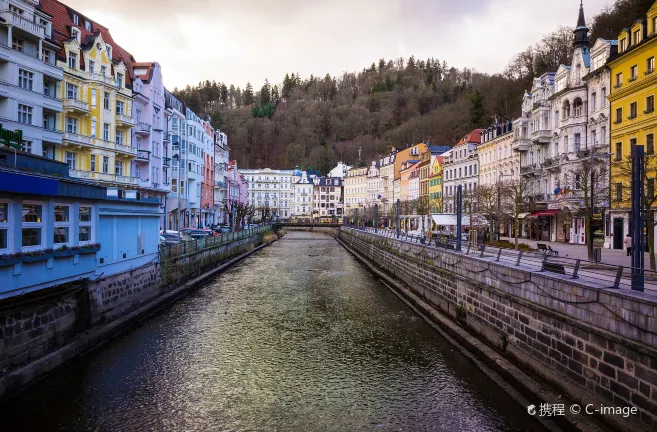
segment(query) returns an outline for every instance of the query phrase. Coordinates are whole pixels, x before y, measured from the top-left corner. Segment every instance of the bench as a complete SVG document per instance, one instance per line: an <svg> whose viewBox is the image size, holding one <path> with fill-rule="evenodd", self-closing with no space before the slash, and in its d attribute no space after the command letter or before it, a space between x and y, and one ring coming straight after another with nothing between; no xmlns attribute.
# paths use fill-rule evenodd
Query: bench
<svg viewBox="0 0 657 432"><path fill-rule="evenodd" d="M548 255L558 256L559 252L551 248L551 246L545 244L537 243L537 249L540 251L544 252Z"/></svg>
<svg viewBox="0 0 657 432"><path fill-rule="evenodd" d="M565 269L563 264L545 262L543 265L543 270L546 271L552 272L565 275L566 274Z"/></svg>

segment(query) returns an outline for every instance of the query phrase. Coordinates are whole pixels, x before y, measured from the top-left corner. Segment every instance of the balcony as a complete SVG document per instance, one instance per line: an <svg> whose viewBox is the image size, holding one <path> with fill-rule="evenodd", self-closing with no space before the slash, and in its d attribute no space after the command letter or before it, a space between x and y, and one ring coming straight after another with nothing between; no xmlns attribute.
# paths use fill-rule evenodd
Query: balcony
<svg viewBox="0 0 657 432"><path fill-rule="evenodd" d="M560 169L560 165L558 156L554 158L546 158L543 162L542 167L550 171L552 171Z"/></svg>
<svg viewBox="0 0 657 432"><path fill-rule="evenodd" d="M143 122L138 122L135 127L135 132L144 135L149 135L151 132L151 125L147 123Z"/></svg>
<svg viewBox="0 0 657 432"><path fill-rule="evenodd" d="M124 145L122 144L117 143L115 144L116 148L116 152L122 153L129 156L136 156L137 154L137 149L131 146Z"/></svg>
<svg viewBox="0 0 657 432"><path fill-rule="evenodd" d="M117 126L122 127L130 127L134 126L134 122L132 116L129 116L121 113L117 113L115 119L116 117L116 122Z"/></svg>
<svg viewBox="0 0 657 432"><path fill-rule="evenodd" d="M215 187L219 188L221 190L226 190L228 186L227 185L226 183L219 181L215 181L214 183Z"/></svg>
<svg viewBox="0 0 657 432"><path fill-rule="evenodd" d="M123 184L136 185L138 184L138 178L136 177L119 175L115 175L113 181L117 183Z"/></svg>
<svg viewBox="0 0 657 432"><path fill-rule="evenodd" d="M92 145L92 138L88 136L75 133L68 132L64 132L62 137L63 141L75 144L81 144Z"/></svg>
<svg viewBox="0 0 657 432"><path fill-rule="evenodd" d="M539 176L542 174L543 170L542 166L541 166L537 164L530 164L532 165L521 166L520 171L521 175L532 176Z"/></svg>
<svg viewBox="0 0 657 432"><path fill-rule="evenodd" d="M46 27L39 24L27 18L12 11L8 10L4 10L0 12L0 17L4 19L6 23L14 26L41 39L46 38Z"/></svg>
<svg viewBox="0 0 657 432"><path fill-rule="evenodd" d="M523 152L528 150L529 149L530 141L528 138L520 137L515 139L514 139L512 143L512 148L514 151L518 151Z"/></svg>
<svg viewBox="0 0 657 432"><path fill-rule="evenodd" d="M169 132L165 132L163 135L163 141L166 142L170 142L171 140L171 133Z"/></svg>
<svg viewBox="0 0 657 432"><path fill-rule="evenodd" d="M150 151L144 150L137 150L137 161L148 162L150 159Z"/></svg>
<svg viewBox="0 0 657 432"><path fill-rule="evenodd" d="M71 98L65 98L63 102L63 106L64 110L71 112L75 112L85 114L89 114L89 103L77 99Z"/></svg>
<svg viewBox="0 0 657 432"><path fill-rule="evenodd" d="M162 166L165 167L170 167L171 158L165 157L164 157L162 161Z"/></svg>
<svg viewBox="0 0 657 432"><path fill-rule="evenodd" d="M115 79L111 77L106 76L100 73L95 73L92 72L88 73L88 79L91 80L101 82L108 85L115 87L117 86L117 83Z"/></svg>
<svg viewBox="0 0 657 432"><path fill-rule="evenodd" d="M534 131L531 133L531 137L532 141L533 142L537 144L549 144L552 138L552 131L549 129L542 129L540 130Z"/></svg>

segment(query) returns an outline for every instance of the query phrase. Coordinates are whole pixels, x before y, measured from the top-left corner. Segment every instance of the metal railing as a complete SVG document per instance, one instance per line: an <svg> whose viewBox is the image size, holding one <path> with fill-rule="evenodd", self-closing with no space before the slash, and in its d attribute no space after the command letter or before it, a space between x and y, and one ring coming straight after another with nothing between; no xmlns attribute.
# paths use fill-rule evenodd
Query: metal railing
<svg viewBox="0 0 657 432"><path fill-rule="evenodd" d="M224 245L272 230L272 226L268 224L252 228L228 233L223 233L217 236L211 236L201 237L191 240L170 244L162 244L159 246L160 256L162 260L170 259L193 252Z"/></svg>
<svg viewBox="0 0 657 432"><path fill-rule="evenodd" d="M475 246L467 241L461 241L461 252L457 252L457 240L450 239L443 235L430 239L418 236L408 235L401 231L398 239L396 230L383 228L359 228L345 225L346 227L371 234L406 242L425 245L424 247L449 249L457 253L465 254L492 262L496 262L521 268L529 272L550 274L568 280L577 280L595 288L608 289L623 289L632 290L632 274L643 273L645 282L643 290L657 292L657 271L646 269L639 269L626 266L558 256L558 251L519 250L482 244Z"/></svg>

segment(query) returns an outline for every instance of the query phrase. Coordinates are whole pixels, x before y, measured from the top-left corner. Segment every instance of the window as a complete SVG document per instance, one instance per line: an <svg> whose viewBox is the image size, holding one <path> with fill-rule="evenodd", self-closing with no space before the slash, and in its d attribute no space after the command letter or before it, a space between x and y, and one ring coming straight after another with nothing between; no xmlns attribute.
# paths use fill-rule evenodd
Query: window
<svg viewBox="0 0 657 432"><path fill-rule="evenodd" d="M633 41L635 45L639 43L641 41L640 34L640 30L635 30L634 33L633 37Z"/></svg>
<svg viewBox="0 0 657 432"><path fill-rule="evenodd" d="M7 249L9 241L8 237L9 233L9 215L8 217L9 204L6 202L0 202L0 250Z"/></svg>
<svg viewBox="0 0 657 432"><path fill-rule="evenodd" d="M68 61L68 67L72 69L77 69L77 53L71 52L69 52Z"/></svg>
<svg viewBox="0 0 657 432"><path fill-rule="evenodd" d="M92 25L90 21L85 21L84 26L87 31L91 32L92 30Z"/></svg>
<svg viewBox="0 0 657 432"><path fill-rule="evenodd" d="M564 136L564 144L563 153L567 153L569 150L569 141L568 136ZM533 154L532 155L533 157ZM533 160L532 161L533 163Z"/></svg>
<svg viewBox="0 0 657 432"><path fill-rule="evenodd" d="M68 152L68 150L65 154L66 163L68 164L70 170L71 169L76 169L76 158L77 154L73 152Z"/></svg>
<svg viewBox="0 0 657 432"><path fill-rule="evenodd" d="M115 161L115 174L118 176L123 176L123 167L124 165L122 161Z"/></svg>
<svg viewBox="0 0 657 432"><path fill-rule="evenodd" d="M616 111L616 115L615 124L618 124L622 122L622 108L617 108Z"/></svg>
<svg viewBox="0 0 657 432"><path fill-rule="evenodd" d="M23 15L24 11L21 9L12 4L9 4L8 9L12 12L17 15Z"/></svg>
<svg viewBox="0 0 657 432"><path fill-rule="evenodd" d="M630 104L630 113L628 118L631 119L633 119L637 117L637 102L634 102Z"/></svg>
<svg viewBox="0 0 657 432"><path fill-rule="evenodd" d="M595 92L594 91L591 95L591 111L594 112L596 111L596 108L597 96Z"/></svg>
<svg viewBox="0 0 657 432"><path fill-rule="evenodd" d="M79 209L79 222L78 241L81 243L87 243L92 241L92 207L82 206Z"/></svg>
<svg viewBox="0 0 657 432"><path fill-rule="evenodd" d="M70 134L77 134L77 124L78 120L76 118L66 117L66 132Z"/></svg>
<svg viewBox="0 0 657 432"><path fill-rule="evenodd" d="M54 207L54 235L53 244L62 244L69 243L69 239L70 225L71 221L70 214L71 207L68 205L62 205L56 204Z"/></svg>
<svg viewBox="0 0 657 432"><path fill-rule="evenodd" d="M80 41L80 33L78 29L76 28L72 28L71 31L71 36L77 40L79 43Z"/></svg>
<svg viewBox="0 0 657 432"><path fill-rule="evenodd" d="M651 95L646 98L646 110L645 112L646 114L654 112L654 96Z"/></svg>
<svg viewBox="0 0 657 432"><path fill-rule="evenodd" d="M107 156L103 156L103 165L102 167L103 173L108 173L109 171L109 157Z"/></svg>
<svg viewBox="0 0 657 432"><path fill-rule="evenodd" d="M617 142L615 145L616 149L615 150L615 160L617 161L621 161L622 159L622 142Z"/></svg>
<svg viewBox="0 0 657 432"><path fill-rule="evenodd" d="M103 138L106 141L110 141L110 124L106 123L104 123Z"/></svg>
<svg viewBox="0 0 657 432"><path fill-rule="evenodd" d="M79 16L77 14L73 14L73 22L75 25L79 25Z"/></svg>
<svg viewBox="0 0 657 432"><path fill-rule="evenodd" d="M646 60L646 71L645 73L646 75L651 73L654 72L655 63L655 59L654 56L652 56Z"/></svg>
<svg viewBox="0 0 657 432"><path fill-rule="evenodd" d="M123 101L118 101L117 99L116 104L116 114L124 114L124 111L125 105Z"/></svg>
<svg viewBox="0 0 657 432"><path fill-rule="evenodd" d="M590 147L593 148L597 143L597 139L596 132L597 131L593 130L591 132L591 138Z"/></svg>
<svg viewBox="0 0 657 432"><path fill-rule="evenodd" d="M104 109L106 110L110 110L110 95L108 92L104 92Z"/></svg>
<svg viewBox="0 0 657 432"><path fill-rule="evenodd" d="M25 105L19 103L18 106L18 122L30 125L31 123L32 125L32 119L33 107Z"/></svg>
<svg viewBox="0 0 657 432"><path fill-rule="evenodd" d="M55 61L51 60L51 51L44 48L42 50L42 58L45 63L49 64L53 64L54 62Z"/></svg>
<svg viewBox="0 0 657 432"><path fill-rule="evenodd" d="M21 151L25 152L26 153L32 154L32 141L22 141L22 146Z"/></svg>
<svg viewBox="0 0 657 432"><path fill-rule="evenodd" d="M627 44L627 39L622 39L620 42L620 52L624 52L626 50Z"/></svg>
<svg viewBox="0 0 657 432"><path fill-rule="evenodd" d="M606 87L602 87L601 92L601 97L600 104L601 108L607 107L606 106Z"/></svg>
<svg viewBox="0 0 657 432"><path fill-rule="evenodd" d="M124 135L123 131L117 130L116 129L115 136L115 140L116 144L123 145L124 141Z"/></svg>
<svg viewBox="0 0 657 432"><path fill-rule="evenodd" d="M123 79L123 74L119 73L116 73L116 83L117 87L122 87Z"/></svg>
<svg viewBox="0 0 657 432"><path fill-rule="evenodd" d="M69 99L78 99L78 87L70 83L66 83L66 97Z"/></svg>
<svg viewBox="0 0 657 432"><path fill-rule="evenodd" d="M109 59L111 60L112 58L112 47L110 45L106 45L106 47Z"/></svg>
<svg viewBox="0 0 657 432"><path fill-rule="evenodd" d="M105 65L101 65L100 71L101 75L106 76L107 74L107 69Z"/></svg>
<svg viewBox="0 0 657 432"><path fill-rule="evenodd" d="M19 87L23 89L29 90L33 90L33 79L34 75L33 73L26 70L22 69L19 68Z"/></svg>
<svg viewBox="0 0 657 432"><path fill-rule="evenodd" d="M575 177L575 182L574 189L578 190L581 189L581 176L580 174L576 174Z"/></svg>
<svg viewBox="0 0 657 432"><path fill-rule="evenodd" d="M602 126L600 132L600 143L598 144L606 144L607 133L606 132L606 126Z"/></svg>
<svg viewBox="0 0 657 432"><path fill-rule="evenodd" d="M91 104L92 108L96 108L97 104L97 89L92 89L91 100Z"/></svg>
<svg viewBox="0 0 657 432"><path fill-rule="evenodd" d="M42 244L43 221L43 205L35 203L25 203L24 201L22 209L22 247L39 246Z"/></svg>
<svg viewBox="0 0 657 432"><path fill-rule="evenodd" d="M652 134L647 134L646 137L646 153L649 154L654 154L654 135Z"/></svg>
<svg viewBox="0 0 657 432"><path fill-rule="evenodd" d="M95 172L96 170L96 155L92 155L94 154L90 155L90 170L91 172Z"/></svg>
<svg viewBox="0 0 657 432"><path fill-rule="evenodd" d="M618 87L622 86L622 73L617 73L615 79L615 87Z"/></svg>
<svg viewBox="0 0 657 432"><path fill-rule="evenodd" d="M12 48L20 52L24 52L24 43L23 39L16 37L12 37Z"/></svg>
<svg viewBox="0 0 657 432"><path fill-rule="evenodd" d="M623 196L622 189L622 183L616 183L615 186L616 197L616 201L618 202L622 201Z"/></svg>
<svg viewBox="0 0 657 432"><path fill-rule="evenodd" d="M637 65L635 65L630 68L630 77L628 81L635 81L638 77L638 69Z"/></svg>

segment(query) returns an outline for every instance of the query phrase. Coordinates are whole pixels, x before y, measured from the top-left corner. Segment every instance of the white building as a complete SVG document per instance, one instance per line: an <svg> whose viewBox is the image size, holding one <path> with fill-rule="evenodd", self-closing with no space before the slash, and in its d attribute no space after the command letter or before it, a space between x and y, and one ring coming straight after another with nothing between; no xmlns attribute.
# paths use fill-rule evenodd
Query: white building
<svg viewBox="0 0 657 432"><path fill-rule="evenodd" d="M339 178L325 177L317 177L313 179L314 187L314 220L318 221L325 218L334 218L341 219L343 216L343 204L342 183L343 179Z"/></svg>
<svg viewBox="0 0 657 432"><path fill-rule="evenodd" d="M165 117L168 133L165 141L168 147L168 152L171 156L171 171L170 175L171 191L167 196L166 204L167 222L167 229L178 230L190 225L189 215L187 210L188 204L187 155L187 147L181 145L186 137L187 130L185 118L186 109L183 103L173 96L169 91L165 90Z"/></svg>
<svg viewBox="0 0 657 432"><path fill-rule="evenodd" d="M227 138L226 134L216 129L215 134L214 157L214 199L216 216L215 219L217 224L228 224L229 220L226 214L226 207L225 203L228 198L228 179L229 153L230 149L227 142Z"/></svg>
<svg viewBox="0 0 657 432"><path fill-rule="evenodd" d="M344 178L346 175L348 170L352 168L352 166L346 165L341 161L337 163L336 167L331 170L328 174L327 177L333 177Z"/></svg>
<svg viewBox="0 0 657 432"><path fill-rule="evenodd" d="M240 169L240 171L246 178L248 182L248 202L257 209L264 207L269 207L276 216L281 219L289 219L294 211L294 190L293 186L294 178L294 170L275 170L268 168L262 169Z"/></svg>
<svg viewBox="0 0 657 432"><path fill-rule="evenodd" d="M187 150L187 164L186 169L187 173L188 189L187 200L188 198L189 227L193 228L197 228L202 224L201 207L201 198L202 184L204 181L204 156L206 144L206 139L210 139L205 133L203 121L198 115L188 108L186 108L186 115L187 133L182 142L182 148Z"/></svg>
<svg viewBox="0 0 657 432"><path fill-rule="evenodd" d="M376 204L380 205L382 201L383 196L382 195L383 190L382 185L382 180L380 174L380 170L378 161L372 161L372 162L367 174L367 193L366 206L372 206Z"/></svg>
<svg viewBox="0 0 657 432"><path fill-rule="evenodd" d="M380 198L383 205L382 214L387 215L394 206L394 187L393 187L395 172L394 170L395 166L395 152L394 152L380 159L378 163L379 169L379 176L381 180L380 187L382 197Z"/></svg>
<svg viewBox="0 0 657 432"><path fill-rule="evenodd" d="M0 65L0 115L3 129L23 131L23 151L48 158L54 158L54 147L62 144L62 132L59 128L63 109L61 89L63 78L63 71L55 66L55 55L61 48L53 42L51 17L42 11L38 1L25 0L16 2L1 0L0 5L3 19L0 25L0 51L2 58Z"/></svg>
<svg viewBox="0 0 657 432"><path fill-rule="evenodd" d="M477 187L479 179L479 164L477 147L480 143L483 129L475 129L459 141L448 154L444 154L445 159L443 170L444 175L443 178L443 208L445 213L452 213L456 212L456 203L455 199L457 192L457 187L461 184L463 195L473 192Z"/></svg>
<svg viewBox="0 0 657 432"><path fill-rule="evenodd" d="M312 220L314 207L313 203L314 191L314 185L311 178L310 179L306 171L300 171L296 170L293 177L294 203L294 210L292 214L297 220Z"/></svg>

